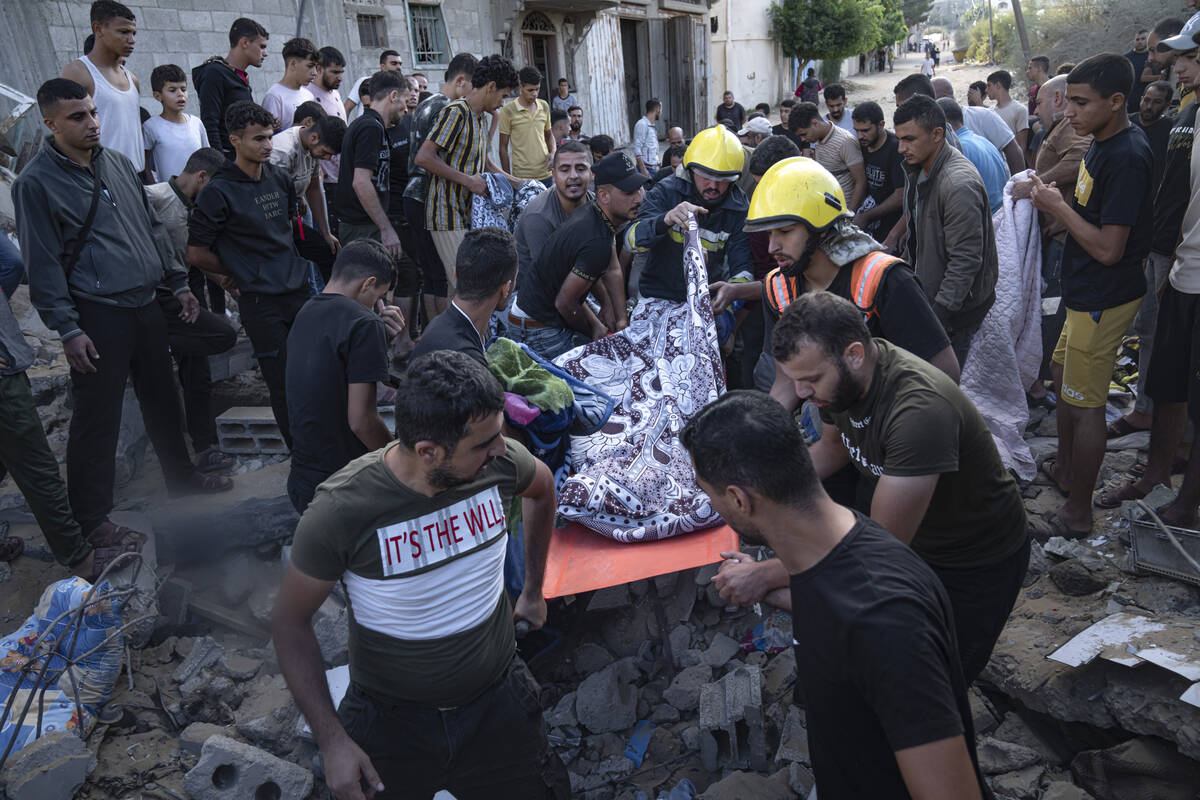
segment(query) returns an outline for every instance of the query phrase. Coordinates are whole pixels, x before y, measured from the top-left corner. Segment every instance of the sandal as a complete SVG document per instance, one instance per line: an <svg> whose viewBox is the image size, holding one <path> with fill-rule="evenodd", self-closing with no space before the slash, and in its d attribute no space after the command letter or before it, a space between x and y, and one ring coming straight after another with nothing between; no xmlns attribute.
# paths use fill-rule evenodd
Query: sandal
<svg viewBox="0 0 1200 800"><path fill-rule="evenodd" d="M183 484L169 488L169 495L178 496L190 494L213 494L225 492L231 490L234 484L230 477L216 473L195 471L190 474Z"/></svg>
<svg viewBox="0 0 1200 800"><path fill-rule="evenodd" d="M1134 501L1143 499L1149 493L1137 487L1135 481L1130 481L1114 488L1107 488L1096 494L1092 503L1098 508L1105 509L1111 509L1119 507L1124 501Z"/></svg>
<svg viewBox="0 0 1200 800"><path fill-rule="evenodd" d="M1056 462L1056 458L1052 456L1043 461L1039 469L1040 473L1045 477L1053 488L1064 498L1069 497L1069 491L1065 489L1058 483L1053 474L1053 468Z"/></svg>
<svg viewBox="0 0 1200 800"><path fill-rule="evenodd" d="M1091 535L1092 529L1082 530L1069 529L1059 515L1055 513L1043 517L1029 516L1027 522L1027 529L1032 537L1043 544L1053 537L1057 536L1070 540L1083 539Z"/></svg>
<svg viewBox="0 0 1200 800"><path fill-rule="evenodd" d="M1116 438L1130 434L1149 430L1149 427L1143 428L1135 427L1128 421L1126 417L1119 417L1106 427L1106 438L1110 440Z"/></svg>
<svg viewBox="0 0 1200 800"><path fill-rule="evenodd" d="M196 454L195 463L196 470L201 473L226 472L236 466L236 458L219 450L216 446L211 446Z"/></svg>
<svg viewBox="0 0 1200 800"><path fill-rule="evenodd" d="M95 548L117 546L125 546L131 543L136 543L139 547L146 539L146 535L142 533L106 520L85 537L87 542Z"/></svg>
<svg viewBox="0 0 1200 800"><path fill-rule="evenodd" d="M10 562L17 558L24 552L25 544L24 540L18 537L12 536L2 536L0 539L0 562Z"/></svg>
<svg viewBox="0 0 1200 800"><path fill-rule="evenodd" d="M1147 462L1139 462L1129 469L1128 474L1135 479L1139 479L1144 476L1147 465ZM1175 475L1182 474L1186 471L1187 465L1187 459L1180 458L1173 461L1170 474Z"/></svg>
<svg viewBox="0 0 1200 800"><path fill-rule="evenodd" d="M102 547L94 547L92 551L92 570L90 576L81 576L90 583L95 583L96 580L113 561L127 553L141 553L144 539L141 541Z"/></svg>

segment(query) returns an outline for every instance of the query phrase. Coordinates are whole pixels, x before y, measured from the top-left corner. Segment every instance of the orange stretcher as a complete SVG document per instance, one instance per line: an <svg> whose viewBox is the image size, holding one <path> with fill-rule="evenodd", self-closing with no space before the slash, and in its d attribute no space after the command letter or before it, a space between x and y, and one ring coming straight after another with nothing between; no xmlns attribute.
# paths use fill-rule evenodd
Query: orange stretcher
<svg viewBox="0 0 1200 800"><path fill-rule="evenodd" d="M658 541L629 544L616 541L571 522L566 527L554 530L548 552L544 578L544 595L547 599L601 589L721 561L720 552L738 550L738 536L727 524Z"/></svg>

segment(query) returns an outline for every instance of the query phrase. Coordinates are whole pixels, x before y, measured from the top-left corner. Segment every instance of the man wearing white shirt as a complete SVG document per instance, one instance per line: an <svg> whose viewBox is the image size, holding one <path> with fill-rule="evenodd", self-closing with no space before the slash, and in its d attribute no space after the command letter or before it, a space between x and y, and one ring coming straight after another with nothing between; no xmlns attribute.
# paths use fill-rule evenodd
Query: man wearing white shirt
<svg viewBox="0 0 1200 800"><path fill-rule="evenodd" d="M344 109L346 113L348 122L352 122L362 115L362 106L360 102L360 85L371 76L367 75L358 79L344 99ZM387 71L402 72L402 67L401 57L397 51L391 49L382 51L379 61L380 71Z"/></svg>
<svg viewBox="0 0 1200 800"><path fill-rule="evenodd" d="M285 73L279 82L270 87L264 97L261 105L276 119L275 132L292 127L295 109L304 102L313 101L314 97L306 87L316 78L319 55L315 45L307 38L294 38L285 43L282 53L285 63Z"/></svg>
<svg viewBox="0 0 1200 800"><path fill-rule="evenodd" d="M1022 151L1026 148L1029 130L1028 110L1025 106L1012 100L1010 93L1012 82L1012 75L1004 70L999 70L989 75L987 79L987 96L997 102L995 110L1012 130Z"/></svg>
<svg viewBox="0 0 1200 800"><path fill-rule="evenodd" d="M347 115L339 89L345 73L345 59L342 53L334 47L326 46L318 51L319 60L317 77L306 87L328 115L347 122ZM328 219L332 230L337 230L338 223L333 202L335 197L339 171L340 155L336 155L328 159L320 161L321 179Z"/></svg>
<svg viewBox="0 0 1200 800"><path fill-rule="evenodd" d="M1010 174L1017 174L1025 169L1025 164L1014 133L1002 117L993 110L984 105L967 105L962 107L966 127L974 133L986 139L994 145L1005 158ZM931 82L936 99L947 98L954 98L953 86L947 78L934 78Z"/></svg>
<svg viewBox="0 0 1200 800"><path fill-rule="evenodd" d="M657 170L659 165L658 142L656 123L661 115L661 102L656 99L649 99L645 105L646 113L644 117L638 120L634 127L633 148L639 171L648 177L653 175Z"/></svg>

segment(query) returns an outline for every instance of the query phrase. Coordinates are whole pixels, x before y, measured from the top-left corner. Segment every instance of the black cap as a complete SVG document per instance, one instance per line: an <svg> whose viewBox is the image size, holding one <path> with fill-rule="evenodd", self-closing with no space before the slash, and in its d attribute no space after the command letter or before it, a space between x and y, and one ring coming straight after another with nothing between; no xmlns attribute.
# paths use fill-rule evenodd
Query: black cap
<svg viewBox="0 0 1200 800"><path fill-rule="evenodd" d="M642 187L650 179L638 171L636 164L632 157L626 152L618 150L613 152L598 161L591 167L595 185L612 185L623 192L633 192Z"/></svg>

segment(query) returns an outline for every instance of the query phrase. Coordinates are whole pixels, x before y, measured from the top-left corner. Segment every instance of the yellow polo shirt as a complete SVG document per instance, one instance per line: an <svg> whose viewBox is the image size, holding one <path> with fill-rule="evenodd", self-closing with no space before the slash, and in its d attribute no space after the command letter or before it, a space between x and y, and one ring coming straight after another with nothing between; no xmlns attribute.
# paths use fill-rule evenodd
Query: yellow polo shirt
<svg viewBox="0 0 1200 800"><path fill-rule="evenodd" d="M520 105L519 100L514 99L501 108L498 132L509 137L511 157L511 171L514 176L524 179L545 180L551 176L551 171L546 165L546 159L549 153L545 135L551 128L549 103L539 98L532 112Z"/></svg>

